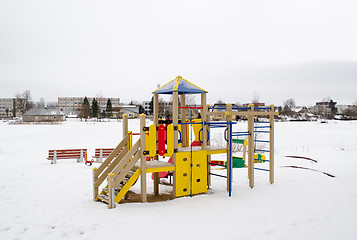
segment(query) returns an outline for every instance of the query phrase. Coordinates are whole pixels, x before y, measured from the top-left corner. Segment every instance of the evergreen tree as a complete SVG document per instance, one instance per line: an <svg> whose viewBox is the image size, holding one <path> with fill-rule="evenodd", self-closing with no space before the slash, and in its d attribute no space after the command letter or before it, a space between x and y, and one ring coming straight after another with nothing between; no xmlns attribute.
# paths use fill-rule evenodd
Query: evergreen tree
<svg viewBox="0 0 357 240"><path fill-rule="evenodd" d="M112 99L108 99L106 107L106 116L109 118L113 117L112 116L112 112L113 112L111 100Z"/></svg>
<svg viewBox="0 0 357 240"><path fill-rule="evenodd" d="M139 114L145 113L145 110L142 105L137 105L139 109Z"/></svg>
<svg viewBox="0 0 357 240"><path fill-rule="evenodd" d="M95 98L94 98L92 102L92 115L94 118L98 118L99 112L99 108L98 103Z"/></svg>
<svg viewBox="0 0 357 240"><path fill-rule="evenodd" d="M81 118L85 118L86 119L90 116L91 112L91 110L88 99L86 98L88 97L85 97L81 106L80 111L79 117Z"/></svg>

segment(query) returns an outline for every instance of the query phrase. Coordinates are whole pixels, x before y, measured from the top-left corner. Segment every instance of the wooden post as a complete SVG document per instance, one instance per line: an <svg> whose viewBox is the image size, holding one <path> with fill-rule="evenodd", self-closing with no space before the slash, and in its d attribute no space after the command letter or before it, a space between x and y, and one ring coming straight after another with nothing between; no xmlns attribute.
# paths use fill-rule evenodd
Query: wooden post
<svg viewBox="0 0 357 240"><path fill-rule="evenodd" d="M146 131L145 133L144 128L146 125L146 116L145 114L141 114L140 117L140 137L141 145L140 149L141 155L140 165L141 173L141 201L143 202L147 202L147 191L146 186L147 188L146 181L146 155L144 155L144 151L146 150Z"/></svg>
<svg viewBox="0 0 357 240"><path fill-rule="evenodd" d="M123 114L123 132L122 134L123 138L124 138L129 135L128 128L128 114ZM129 151L130 145L130 141L128 136L128 142L126 144L128 148ZM128 197L128 192L125 196L125 199L129 198Z"/></svg>
<svg viewBox="0 0 357 240"><path fill-rule="evenodd" d="M254 104L250 104L250 108L248 111L248 134L249 132L248 139L248 173L249 183L249 187L253 188L254 186L254 114L253 116L254 110Z"/></svg>
<svg viewBox="0 0 357 240"><path fill-rule="evenodd" d="M232 181L233 177L232 164L232 148L231 150L232 143L231 134L230 136L232 125L228 123L231 123L232 121L232 105L230 104L226 104L226 114L227 128L226 137L228 141L227 142L227 191L231 192Z"/></svg>
<svg viewBox="0 0 357 240"><path fill-rule="evenodd" d="M158 114L159 108L158 95L156 92L153 97L153 123L156 127L157 129L158 125ZM154 193L156 196L159 192L159 180L158 173L154 173ZM158 160L158 156L156 154L153 158L154 160ZM156 138L157 140L157 135Z"/></svg>
<svg viewBox="0 0 357 240"><path fill-rule="evenodd" d="M271 109L270 110L269 121L270 119L270 138L269 155L270 153L269 162L269 169L270 177L269 175L270 183L273 184L274 182L274 118L275 116L274 105L270 105Z"/></svg>
<svg viewBox="0 0 357 240"><path fill-rule="evenodd" d="M173 114L173 125L175 130L174 131L174 149L178 149L178 129L177 131L178 125L178 92L173 92L173 108L172 106ZM173 197L176 197L176 171L174 171L173 174ZM175 166L176 168L176 154L174 153L172 157L173 161L173 163Z"/></svg>
<svg viewBox="0 0 357 240"><path fill-rule="evenodd" d="M209 188L211 185L211 174L210 176L211 170L211 164L210 166L211 160L211 155L207 155L207 187ZM209 105L206 105L206 122L210 122L210 117L208 113L209 113ZM206 125L206 129L208 130L209 136L211 135L210 128L210 126L208 125ZM210 146L210 138L208 138L207 145L208 146Z"/></svg>
<svg viewBox="0 0 357 240"><path fill-rule="evenodd" d="M206 150L207 148L207 127L204 123L206 120L207 112L206 93L201 93L201 104L202 108L201 113L201 120L203 125L202 126L202 150Z"/></svg>
<svg viewBox="0 0 357 240"><path fill-rule="evenodd" d="M153 123L157 128L158 124L158 107L159 109L158 102L158 95L159 94L155 93L153 99Z"/></svg>
<svg viewBox="0 0 357 240"><path fill-rule="evenodd" d="M125 114L123 116L123 133L122 135L124 139L128 134L128 116L129 115Z"/></svg>
<svg viewBox="0 0 357 240"><path fill-rule="evenodd" d="M153 124L156 126L156 130L158 127L158 119L159 107L159 103L158 94L156 93L154 94L153 103ZM156 155L152 158L155 160L158 160L158 155ZM157 135L156 138L157 140Z"/></svg>
<svg viewBox="0 0 357 240"><path fill-rule="evenodd" d="M186 124L182 124L181 127L181 147L187 147L186 143L187 135L187 126ZM185 123L186 121L186 109L182 108L181 109L181 123ZM180 98L180 103L181 107L185 107L185 96L183 93Z"/></svg>
<svg viewBox="0 0 357 240"><path fill-rule="evenodd" d="M114 173L110 173L109 175L108 173L108 192L109 204L108 208L110 209L115 208L116 204L115 203L114 188L113 184L115 181L114 176L115 178L115 174Z"/></svg>
<svg viewBox="0 0 357 240"><path fill-rule="evenodd" d="M98 168L93 168L93 201L96 201L98 194L98 187L96 187L95 183L98 179L98 177L96 173L97 169Z"/></svg>
<svg viewBox="0 0 357 240"><path fill-rule="evenodd" d="M154 172L153 174L154 178L154 194L157 195L159 194L159 182L160 184L158 172Z"/></svg>

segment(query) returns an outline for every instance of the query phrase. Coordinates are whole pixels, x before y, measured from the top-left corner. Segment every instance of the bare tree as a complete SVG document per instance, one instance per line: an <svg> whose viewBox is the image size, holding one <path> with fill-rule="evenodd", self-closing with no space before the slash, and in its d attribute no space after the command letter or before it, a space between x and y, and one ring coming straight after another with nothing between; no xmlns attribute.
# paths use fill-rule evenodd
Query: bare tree
<svg viewBox="0 0 357 240"><path fill-rule="evenodd" d="M40 99L39 103L38 101L36 105L37 109L41 109L45 108L46 105L45 102L44 98L40 98Z"/></svg>
<svg viewBox="0 0 357 240"><path fill-rule="evenodd" d="M257 91L253 91L252 96L252 103L259 103L259 93Z"/></svg>
<svg viewBox="0 0 357 240"><path fill-rule="evenodd" d="M32 109L36 106L35 105L32 101L31 94L30 90L25 90L21 95L20 93L16 94L16 98L17 104L15 104L18 109L19 107L20 112L23 114ZM16 113L16 110L15 111Z"/></svg>
<svg viewBox="0 0 357 240"><path fill-rule="evenodd" d="M185 102L186 106L194 106L195 104L195 100L196 100L194 95L192 94L188 94L190 95L185 95Z"/></svg>
<svg viewBox="0 0 357 240"><path fill-rule="evenodd" d="M284 101L283 105L284 104L282 112L283 115L291 116L294 115L293 107L294 109L296 106L295 99L291 98L290 98L285 101Z"/></svg>

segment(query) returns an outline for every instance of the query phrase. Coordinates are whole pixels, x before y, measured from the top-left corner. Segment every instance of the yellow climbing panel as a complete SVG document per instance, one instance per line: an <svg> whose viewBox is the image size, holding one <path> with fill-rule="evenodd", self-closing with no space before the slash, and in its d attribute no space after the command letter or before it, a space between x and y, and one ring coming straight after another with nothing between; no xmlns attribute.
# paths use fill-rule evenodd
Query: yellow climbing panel
<svg viewBox="0 0 357 240"><path fill-rule="evenodd" d="M191 194L191 185L192 187L192 194L196 194L203 193L207 191L207 151L192 151L192 173L191 171L191 152L180 152L176 153L176 196L178 197L183 196L187 196ZM191 172L193 177L191 179Z"/></svg>

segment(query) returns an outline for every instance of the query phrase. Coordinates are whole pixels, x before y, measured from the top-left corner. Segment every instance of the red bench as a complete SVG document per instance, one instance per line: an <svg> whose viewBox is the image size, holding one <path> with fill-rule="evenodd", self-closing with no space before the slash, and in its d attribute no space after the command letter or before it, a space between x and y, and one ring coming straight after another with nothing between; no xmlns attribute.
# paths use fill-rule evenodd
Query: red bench
<svg viewBox="0 0 357 240"><path fill-rule="evenodd" d="M99 149L95 149L95 154L96 155L92 156L96 161L101 162L103 161L103 158L106 158L113 152L114 148L97 148Z"/></svg>
<svg viewBox="0 0 357 240"><path fill-rule="evenodd" d="M50 160L51 160L51 164L56 164L57 160L60 159L77 159L77 162L82 162L80 161L86 160L87 156L87 149L64 149L62 150L49 150L49 155L47 159Z"/></svg>

